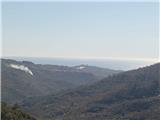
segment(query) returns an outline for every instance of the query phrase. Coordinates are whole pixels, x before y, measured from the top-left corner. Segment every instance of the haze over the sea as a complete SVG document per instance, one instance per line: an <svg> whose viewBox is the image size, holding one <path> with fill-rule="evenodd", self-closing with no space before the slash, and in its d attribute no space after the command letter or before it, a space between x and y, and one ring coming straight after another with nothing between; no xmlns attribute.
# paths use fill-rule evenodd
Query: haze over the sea
<svg viewBox="0 0 160 120"><path fill-rule="evenodd" d="M37 63L71 65L85 64L116 69L130 69L154 63L158 61L159 53L159 16L158 9L159 7L157 2L100 2L95 2L2 2L2 20L3 38L2 53L3 57L10 56L25 56L24 58Z"/></svg>
<svg viewBox="0 0 160 120"><path fill-rule="evenodd" d="M72 66L83 65L81 64L87 65L100 67L105 68L107 68L119 70L127 70L136 69L140 67L142 67L156 63L156 61L152 61L138 60L132 60L116 59L86 59L70 58L44 58L28 57L3 57L7 59L12 59L20 61L28 61L38 64L46 64L57 65Z"/></svg>

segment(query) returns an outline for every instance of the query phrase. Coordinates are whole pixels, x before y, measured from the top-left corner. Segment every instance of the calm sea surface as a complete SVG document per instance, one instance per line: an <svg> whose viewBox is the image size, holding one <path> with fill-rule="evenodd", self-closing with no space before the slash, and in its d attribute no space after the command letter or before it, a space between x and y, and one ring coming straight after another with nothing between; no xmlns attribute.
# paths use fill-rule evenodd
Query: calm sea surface
<svg viewBox="0 0 160 120"><path fill-rule="evenodd" d="M106 68L121 70L127 70L134 69L148 65L154 64L152 62L144 61L139 61L135 60L137 61L131 60L113 60L107 59L103 60L91 59L77 59L61 58L40 58L24 57L7 57L5 58L12 59L22 61L30 61L37 64L48 64L57 65L74 66L83 64L87 65L96 66Z"/></svg>

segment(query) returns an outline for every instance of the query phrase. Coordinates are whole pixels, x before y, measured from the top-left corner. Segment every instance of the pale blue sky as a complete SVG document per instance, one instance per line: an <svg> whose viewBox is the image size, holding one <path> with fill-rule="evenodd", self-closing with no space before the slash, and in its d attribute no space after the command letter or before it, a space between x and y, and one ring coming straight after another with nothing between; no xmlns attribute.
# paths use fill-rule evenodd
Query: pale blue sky
<svg viewBox="0 0 160 120"><path fill-rule="evenodd" d="M124 58L147 59L158 58L158 36L159 32L158 29L159 25L158 20L159 16L158 11L158 3L144 2L100 2L102 3L94 2L7 2L2 4L2 19L3 41L3 56L17 56L40 57L64 57L87 58Z"/></svg>

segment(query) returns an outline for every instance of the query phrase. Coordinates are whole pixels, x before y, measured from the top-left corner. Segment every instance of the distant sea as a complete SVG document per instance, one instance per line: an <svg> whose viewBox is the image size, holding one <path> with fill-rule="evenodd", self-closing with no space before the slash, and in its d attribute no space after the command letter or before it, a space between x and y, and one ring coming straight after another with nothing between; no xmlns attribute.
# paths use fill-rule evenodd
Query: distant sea
<svg viewBox="0 0 160 120"><path fill-rule="evenodd" d="M118 70L127 70L136 69L140 67L142 67L153 64L155 63L148 61L128 60L119 60L115 59L117 60L105 59L79 59L63 58L42 58L26 57L3 57L6 59L12 59L20 61L30 61L36 64L48 64L57 65L72 66L83 65L81 64L87 65L100 67L113 69Z"/></svg>

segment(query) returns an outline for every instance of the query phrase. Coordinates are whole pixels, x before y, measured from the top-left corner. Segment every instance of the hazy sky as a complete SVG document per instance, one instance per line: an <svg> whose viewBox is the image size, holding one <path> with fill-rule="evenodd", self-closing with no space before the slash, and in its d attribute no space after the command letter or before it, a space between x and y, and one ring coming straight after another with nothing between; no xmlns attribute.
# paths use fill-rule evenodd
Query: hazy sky
<svg viewBox="0 0 160 120"><path fill-rule="evenodd" d="M110 57L117 58L132 58L147 59L158 58L159 47L158 38L159 31L158 29L159 25L158 20L159 16L158 9L158 3L144 2L100 2L102 3L94 2L3 2L2 7L2 19L3 41L3 56L18 56L41 57L67 57L90 58L106 58Z"/></svg>

